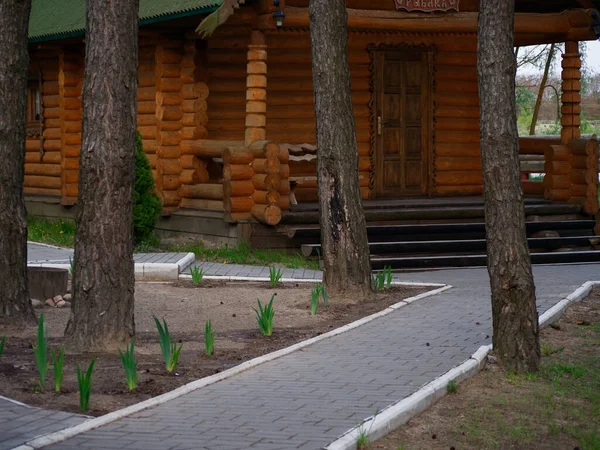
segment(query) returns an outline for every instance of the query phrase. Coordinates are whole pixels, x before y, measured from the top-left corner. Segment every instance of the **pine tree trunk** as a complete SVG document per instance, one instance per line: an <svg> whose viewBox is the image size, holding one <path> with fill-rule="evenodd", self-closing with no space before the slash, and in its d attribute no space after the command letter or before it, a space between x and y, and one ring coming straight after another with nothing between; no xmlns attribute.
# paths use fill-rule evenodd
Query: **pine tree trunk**
<svg viewBox="0 0 600 450"><path fill-rule="evenodd" d="M0 158L2 162L0 166L0 323L35 322L35 316L28 293L27 274L27 214L23 197L26 127L27 78L29 60L27 47L29 14L32 0L1 0L0 5Z"/></svg>
<svg viewBox="0 0 600 450"><path fill-rule="evenodd" d="M536 306L535 289L526 237L523 195L520 179L515 91L516 62L513 50L514 0L480 0L478 47L478 65L480 110L481 145L484 186L488 265L492 294L493 344L496 353L507 370L520 373L537 371L540 359L538 316Z"/></svg>
<svg viewBox="0 0 600 450"><path fill-rule="evenodd" d="M547 83L550 69L552 61L554 56L555 45L553 42L550 47L544 71L542 79L540 85L532 117L532 120L530 128L530 135L535 135L538 118L543 98L544 93Z"/></svg>
<svg viewBox="0 0 600 450"><path fill-rule="evenodd" d="M108 348L134 337L133 201L136 145L136 111L138 36L138 0L87 0L85 75L83 91L83 122L80 164L77 228L75 243L75 259L72 312L66 331L75 346L87 349Z"/></svg>
<svg viewBox="0 0 600 450"><path fill-rule="evenodd" d="M313 75L315 99L318 159L317 168L322 250L324 269L324 280L328 293L333 296L350 292L367 298L371 296L371 273L365 219L361 201L358 171L358 157L348 61L347 14L345 0L311 0L309 6Z"/></svg>

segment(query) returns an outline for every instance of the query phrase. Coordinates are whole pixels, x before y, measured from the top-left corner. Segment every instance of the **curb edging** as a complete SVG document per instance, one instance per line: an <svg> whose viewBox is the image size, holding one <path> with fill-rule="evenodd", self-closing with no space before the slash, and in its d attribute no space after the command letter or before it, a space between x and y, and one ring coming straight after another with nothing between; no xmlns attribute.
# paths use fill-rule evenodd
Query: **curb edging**
<svg viewBox="0 0 600 450"><path fill-rule="evenodd" d="M356 450L356 443L360 433L365 431L369 440L374 441L388 434L431 406L446 395L448 383L452 381L459 383L474 376L485 366L487 355L492 351L492 345L484 345L479 348L470 358L460 365L454 368L427 384L411 395L389 406L380 413L366 419L360 424L344 433L336 440L324 447L327 450ZM541 329L559 320L569 305L580 301L588 295L594 286L600 285L600 281L588 281L578 288L572 293L541 315L538 320Z"/></svg>
<svg viewBox="0 0 600 450"><path fill-rule="evenodd" d="M262 356L247 361L217 374L194 381L161 395L130 406L84 422L80 424L30 440L11 450L34 450L61 442L75 436L111 423L149 408L154 407L189 393L218 382L265 363L282 357L309 346L359 327L378 318L389 314L415 301L436 295L452 288L452 285L436 285L431 287L442 286L435 289L403 300L379 312L350 323L329 332ZM418 287L424 284L413 284Z"/></svg>

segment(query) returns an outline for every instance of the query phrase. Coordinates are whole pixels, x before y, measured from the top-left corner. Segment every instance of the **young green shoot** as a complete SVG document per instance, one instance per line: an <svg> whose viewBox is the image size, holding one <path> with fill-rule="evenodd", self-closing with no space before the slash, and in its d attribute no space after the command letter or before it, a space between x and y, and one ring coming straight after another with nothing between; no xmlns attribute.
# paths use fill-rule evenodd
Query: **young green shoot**
<svg viewBox="0 0 600 450"><path fill-rule="evenodd" d="M329 306L327 293L325 289L325 286L319 283L316 283L315 289L317 290L319 296L322 296L324 306L327 307Z"/></svg>
<svg viewBox="0 0 600 450"><path fill-rule="evenodd" d="M318 284L316 287L311 290L311 306L310 311L311 315L316 315L318 310L318 306L320 297L320 290L318 286Z"/></svg>
<svg viewBox="0 0 600 450"><path fill-rule="evenodd" d="M258 325L263 336L272 336L273 322L274 312L273 303L275 295L273 295L268 305L263 308L259 298L258 300L257 298L259 310L253 308L256 314Z"/></svg>
<svg viewBox="0 0 600 450"><path fill-rule="evenodd" d="M0 358L2 355L5 347L6 339L6 335L4 335L0 341Z"/></svg>
<svg viewBox="0 0 600 450"><path fill-rule="evenodd" d="M357 450L367 450L370 446L371 443L369 437L368 437L379 413L379 409L377 409L371 420L371 424L368 430L365 430L364 425L364 421L358 430L357 442L356 443Z"/></svg>
<svg viewBox="0 0 600 450"><path fill-rule="evenodd" d="M72 258L70 256L69 258L69 272L72 277L74 273L74 262Z"/></svg>
<svg viewBox="0 0 600 450"><path fill-rule="evenodd" d="M385 266L384 268L385 284L385 288L388 289L391 287L392 283L393 275L391 266Z"/></svg>
<svg viewBox="0 0 600 450"><path fill-rule="evenodd" d="M64 356L64 346L62 346L59 352L55 353L53 350L51 353L53 363L54 383L55 388L55 392L59 393L61 391L61 387L63 378Z"/></svg>
<svg viewBox="0 0 600 450"><path fill-rule="evenodd" d="M448 382L447 388L447 392L450 394L455 394L457 391L457 384L455 380L452 380Z"/></svg>
<svg viewBox="0 0 600 450"><path fill-rule="evenodd" d="M373 286L374 291L382 291L385 287L385 273L382 271L378 272L377 272L372 276Z"/></svg>
<svg viewBox="0 0 600 450"><path fill-rule="evenodd" d="M159 335L159 342L163 356L167 372L171 373L176 369L179 357L183 344L181 344L177 349L177 343L172 339L165 319L163 317L163 323L162 325L156 316L153 316Z"/></svg>
<svg viewBox="0 0 600 450"><path fill-rule="evenodd" d="M47 331L44 326L44 317L42 312L39 319L38 326L37 345L33 347L36 360L36 366L39 376L39 383L40 389L43 393L46 376L49 366L48 359L48 336Z"/></svg>
<svg viewBox="0 0 600 450"><path fill-rule="evenodd" d="M198 285L202 282L204 275L204 270L197 267L198 266L193 266L191 269L191 275L193 284L197 286Z"/></svg>
<svg viewBox="0 0 600 450"><path fill-rule="evenodd" d="M95 357L91 362L86 372L82 372L78 364L77 367L77 376L79 388L80 404L80 408L82 412L87 412L88 408L91 391L91 378L93 369L95 362Z"/></svg>
<svg viewBox="0 0 600 450"><path fill-rule="evenodd" d="M283 271L272 266L269 270L269 280L271 287L276 287L277 285L280 281L282 277L283 273Z"/></svg>
<svg viewBox="0 0 600 450"><path fill-rule="evenodd" d="M137 364L134 353L135 343L135 338L130 345L126 346L125 353L119 347L118 352L124 368L126 376L126 381L129 391L135 390L138 381Z"/></svg>
<svg viewBox="0 0 600 450"><path fill-rule="evenodd" d="M212 327L212 324L210 320L207 320L205 326L205 353L208 357L214 354L214 349L215 333Z"/></svg>

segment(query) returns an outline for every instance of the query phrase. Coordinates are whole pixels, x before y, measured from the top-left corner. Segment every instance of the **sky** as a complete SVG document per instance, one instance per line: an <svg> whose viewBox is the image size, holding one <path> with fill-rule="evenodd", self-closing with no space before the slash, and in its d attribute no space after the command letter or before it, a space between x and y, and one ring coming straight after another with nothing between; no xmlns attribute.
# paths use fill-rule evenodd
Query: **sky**
<svg viewBox="0 0 600 450"><path fill-rule="evenodd" d="M587 41L586 46L585 63L587 67L590 72L600 73L600 41ZM529 66L519 68L519 73L524 74L531 74L541 72L541 69ZM555 68L554 66L555 73L560 73L560 65L561 57L555 59Z"/></svg>

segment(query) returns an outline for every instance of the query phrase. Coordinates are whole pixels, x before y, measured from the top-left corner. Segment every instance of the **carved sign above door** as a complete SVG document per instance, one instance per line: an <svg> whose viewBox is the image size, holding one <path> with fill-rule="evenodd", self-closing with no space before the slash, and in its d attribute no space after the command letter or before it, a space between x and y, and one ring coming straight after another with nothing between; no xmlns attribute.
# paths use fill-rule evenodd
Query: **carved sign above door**
<svg viewBox="0 0 600 450"><path fill-rule="evenodd" d="M436 11L451 11L449 10L459 11L459 0L394 0L396 5L396 9L402 9L410 12L415 11L431 12Z"/></svg>

